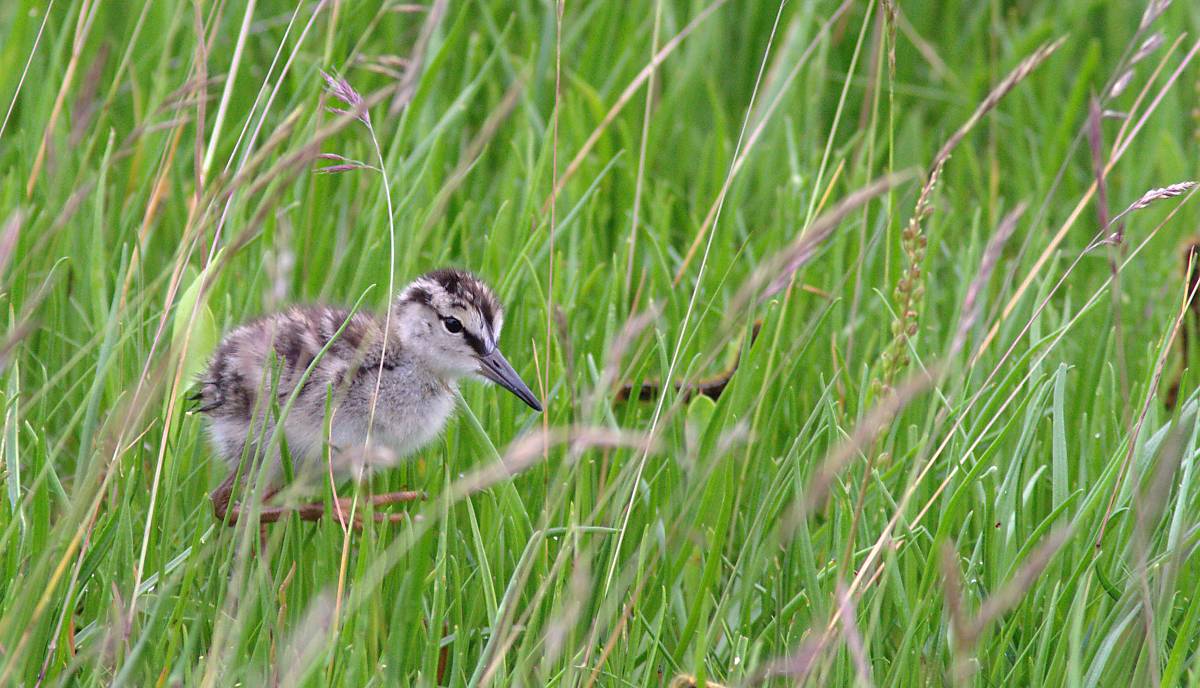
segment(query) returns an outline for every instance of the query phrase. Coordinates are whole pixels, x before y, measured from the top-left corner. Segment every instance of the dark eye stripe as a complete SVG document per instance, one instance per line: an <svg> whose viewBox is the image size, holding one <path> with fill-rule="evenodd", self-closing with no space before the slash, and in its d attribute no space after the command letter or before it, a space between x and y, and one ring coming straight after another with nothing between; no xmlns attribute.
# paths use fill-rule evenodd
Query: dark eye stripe
<svg viewBox="0 0 1200 688"><path fill-rule="evenodd" d="M478 355L485 355L487 351L483 340L476 335L467 330L463 330L463 337L468 344Z"/></svg>

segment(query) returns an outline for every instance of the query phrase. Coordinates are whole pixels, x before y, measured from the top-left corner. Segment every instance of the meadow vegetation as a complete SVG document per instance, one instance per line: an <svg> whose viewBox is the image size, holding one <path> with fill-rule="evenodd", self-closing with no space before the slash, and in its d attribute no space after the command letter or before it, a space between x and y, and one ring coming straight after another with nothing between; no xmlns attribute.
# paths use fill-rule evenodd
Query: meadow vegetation
<svg viewBox="0 0 1200 688"><path fill-rule="evenodd" d="M211 0L5 0L0 14L0 685L519 685L530 686L757 685L1194 685L1200 682L1200 445L1195 365L1200 327L1190 243L1199 240L1191 179L1200 178L1200 5L1193 2L802 0ZM443 264L469 268L493 283L506 307L503 349L547 407L541 416L495 387L464 385L459 411L441 440L366 484L323 484L318 499L403 489L427 491L406 521L349 528L338 522L218 525L207 495L224 476L187 396L222 331L290 302L326 302L379 311L406 280Z"/></svg>

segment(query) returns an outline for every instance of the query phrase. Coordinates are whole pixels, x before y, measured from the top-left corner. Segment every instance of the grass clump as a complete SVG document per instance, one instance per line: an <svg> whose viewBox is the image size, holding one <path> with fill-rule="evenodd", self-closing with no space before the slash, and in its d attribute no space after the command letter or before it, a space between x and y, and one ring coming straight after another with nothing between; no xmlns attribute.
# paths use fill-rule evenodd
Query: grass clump
<svg viewBox="0 0 1200 688"><path fill-rule="evenodd" d="M11 0L0 8L0 685L1193 685L1197 672L1200 494L1197 484L1194 269L1178 257L1195 239L1197 13L1188 3L987 3L535 2L531 0L205 3ZM494 390L469 385L444 439L366 486L338 485L341 496L406 488L429 493L408 522L343 529L336 521L225 528L213 522L207 494L222 477L186 399L192 376L225 329L290 301L325 301L380 311L398 283L444 263L467 267L493 282L506 305L505 354L548 406L541 418Z"/></svg>

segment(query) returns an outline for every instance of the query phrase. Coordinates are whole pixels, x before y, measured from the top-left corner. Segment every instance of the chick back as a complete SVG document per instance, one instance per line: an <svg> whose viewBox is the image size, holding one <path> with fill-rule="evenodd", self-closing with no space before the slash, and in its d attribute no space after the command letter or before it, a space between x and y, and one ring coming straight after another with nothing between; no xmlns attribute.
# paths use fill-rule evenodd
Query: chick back
<svg viewBox="0 0 1200 688"><path fill-rule="evenodd" d="M327 391L331 388L336 396L361 369L379 365L383 327L374 315L320 306L299 306L240 325L222 340L200 380L199 411L206 415L214 443L222 458L234 465L240 460L248 440L271 435L275 407L283 408L299 385L300 389L286 422L291 453L301 457L319 443ZM389 340L389 348L399 349Z"/></svg>

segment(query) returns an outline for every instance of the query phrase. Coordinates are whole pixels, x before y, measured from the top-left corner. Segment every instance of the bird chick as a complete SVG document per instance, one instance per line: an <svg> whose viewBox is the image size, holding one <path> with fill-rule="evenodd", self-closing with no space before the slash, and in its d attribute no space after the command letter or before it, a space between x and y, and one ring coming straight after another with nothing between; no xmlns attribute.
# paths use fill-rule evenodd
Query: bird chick
<svg viewBox="0 0 1200 688"><path fill-rule="evenodd" d="M358 478L391 465L433 440L443 429L455 406L454 390L459 379L476 376L500 384L536 411L543 407L496 346L503 323L503 311L490 287L465 270L439 269L417 278L394 299L387 317L320 306L297 307L244 324L225 336L201 379L197 397L215 451L229 465L230 475L212 495L215 516L236 523L239 507L228 505L244 457L253 466L264 460L270 494L279 490L283 467L277 435L284 441L298 476L312 476L324 468L326 415L328 411L331 464L336 476ZM321 517L323 505L311 504L292 509L262 507L260 519L272 522L294 510L309 521ZM419 498L419 493L403 492L371 497L372 504L385 504Z"/></svg>

